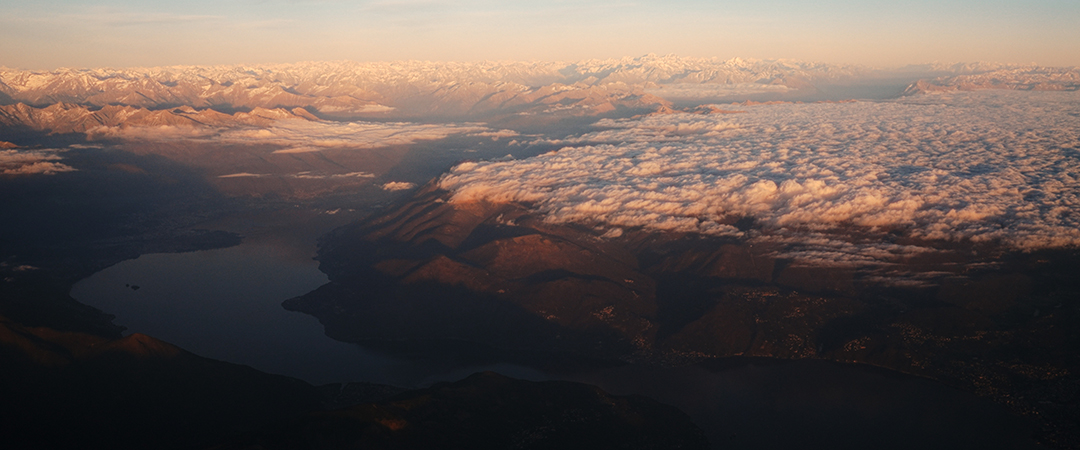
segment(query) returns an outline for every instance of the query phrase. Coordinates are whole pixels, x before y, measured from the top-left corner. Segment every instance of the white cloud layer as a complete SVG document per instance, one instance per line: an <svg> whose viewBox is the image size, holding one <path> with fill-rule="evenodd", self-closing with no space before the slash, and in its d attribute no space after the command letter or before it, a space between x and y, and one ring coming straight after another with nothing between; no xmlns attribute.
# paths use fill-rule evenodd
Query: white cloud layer
<svg viewBox="0 0 1080 450"><path fill-rule="evenodd" d="M345 149L364 149L413 144L419 141L442 139L455 134L476 133L499 133L503 130L493 130L477 124L425 124L405 122L348 122L320 121L290 118L274 121L266 127L242 126L222 127L200 126L151 126L101 127L90 130L91 135L144 140L201 140L242 144L267 144L283 147L273 152L283 154L316 152L334 148Z"/></svg>
<svg viewBox="0 0 1080 450"><path fill-rule="evenodd" d="M398 191L412 189L416 187L415 183L407 182L393 181L381 185L382 189L389 191Z"/></svg>
<svg viewBox="0 0 1080 450"><path fill-rule="evenodd" d="M306 179L332 179L355 178L374 178L376 175L365 172L354 172L335 174L319 174L308 171L304 171L296 173L280 175L247 173L247 172L236 173L218 176L218 178L258 178L272 176L279 176L287 178Z"/></svg>
<svg viewBox="0 0 1080 450"><path fill-rule="evenodd" d="M771 92L776 93L785 93L790 89L786 86L755 83L715 84L685 83L671 83L673 84L660 85L653 88L646 89L645 92L670 100L681 99L713 99L732 96Z"/></svg>
<svg viewBox="0 0 1080 450"><path fill-rule="evenodd" d="M486 127L473 125L437 124L423 124L399 122L386 123L374 122L345 122L311 121L300 119L276 120L270 127L257 129L251 128L238 128L226 130L212 140L220 142L257 143L278 145L284 147L273 153L300 153L321 151L331 148L372 148L411 144L418 141L442 139L454 134L486 131Z"/></svg>
<svg viewBox="0 0 1080 450"><path fill-rule="evenodd" d="M56 162L62 158L55 151L41 150L0 150L0 174L9 175L27 175L40 174L51 175L62 172L76 171L77 169L62 163Z"/></svg>
<svg viewBox="0 0 1080 450"><path fill-rule="evenodd" d="M861 242L845 230L881 231L896 230L916 238L998 243L1018 250L1080 245L1080 92L983 92L925 95L887 102L740 106L747 113L715 115L672 114L620 120L602 120L597 131L560 143L575 146L524 160L462 163L441 178L440 186L453 192L454 203L476 200L528 202L552 223L572 222L743 237L781 243L800 250L790 255L805 262L853 264L880 262L932 249L881 243L880 239ZM729 224L739 217L753 217L764 231L744 233Z"/></svg>

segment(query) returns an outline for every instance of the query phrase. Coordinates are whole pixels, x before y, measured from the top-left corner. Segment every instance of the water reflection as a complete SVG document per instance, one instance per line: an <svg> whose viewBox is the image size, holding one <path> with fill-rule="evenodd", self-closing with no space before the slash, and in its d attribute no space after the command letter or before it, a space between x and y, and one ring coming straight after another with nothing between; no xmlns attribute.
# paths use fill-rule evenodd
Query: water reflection
<svg viewBox="0 0 1080 450"><path fill-rule="evenodd" d="M115 323L128 327L128 332L144 333L174 344L202 356L251 366L262 371L296 377L316 384L383 377L370 369L386 364L382 357L352 345L335 341L325 336L317 320L309 316L284 310L280 305L283 300L305 293L328 281L313 259L314 243L305 252L301 249L265 242L248 242L231 248L185 253L143 255L136 259L121 262L77 283L70 294L77 300L116 315Z"/></svg>
<svg viewBox="0 0 1080 450"><path fill-rule="evenodd" d="M780 449L804 447L808 441L826 448L909 448L929 446L947 448L1033 447L1027 425L998 405L926 380L865 368L818 361L771 362L767 360L748 360L722 367L690 367L668 368L628 365L607 365L511 352L497 352L451 344L421 345L408 349L366 349L327 338L316 318L282 309L280 302L305 293L328 281L312 257L315 251L314 239L255 239L233 248L187 253L146 255L110 267L76 284L71 294L80 301L117 315L116 323L175 344L203 356L252 366L263 371L296 377L315 384L348 381L366 381L413 388L458 379L480 370L493 370L513 377L534 380L559 379L591 383L615 394L641 394L680 408L705 430L715 448Z"/></svg>

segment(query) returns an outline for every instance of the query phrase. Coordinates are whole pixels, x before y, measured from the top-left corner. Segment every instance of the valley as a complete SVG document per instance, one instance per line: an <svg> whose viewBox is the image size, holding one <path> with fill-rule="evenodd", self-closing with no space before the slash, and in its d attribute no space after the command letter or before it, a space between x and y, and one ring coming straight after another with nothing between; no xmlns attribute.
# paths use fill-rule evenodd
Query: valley
<svg viewBox="0 0 1080 450"><path fill-rule="evenodd" d="M365 442L377 449L426 444L456 435L458 448L530 447L632 437L652 448L788 448L806 437L841 448L870 440L876 448L911 448L934 442L972 449L1005 442L1016 448L1075 448L1080 442L1078 394L1080 297L1077 216L1076 70L1002 65L936 65L889 70L785 61L699 59L651 56L570 63L303 63L288 65L0 71L0 185L4 189L0 273L1 351L11 368L3 380L5 432L20 429L21 448L77 443L104 448L276 448L284 443ZM484 441L483 427L501 430Z"/></svg>

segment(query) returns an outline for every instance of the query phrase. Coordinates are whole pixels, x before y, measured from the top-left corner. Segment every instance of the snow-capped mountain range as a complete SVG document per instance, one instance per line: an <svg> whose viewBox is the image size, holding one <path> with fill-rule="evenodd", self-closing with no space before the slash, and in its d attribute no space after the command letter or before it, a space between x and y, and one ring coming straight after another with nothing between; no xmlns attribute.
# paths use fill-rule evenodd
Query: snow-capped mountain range
<svg viewBox="0 0 1080 450"><path fill-rule="evenodd" d="M278 120L296 118L311 120L319 120L303 108L286 109L282 108L268 109L257 107L248 112L237 112L231 115L208 109L197 110L189 106L158 110L151 110L143 107L109 105L93 110L87 106L68 103L58 103L42 108L36 108L21 103L13 105L0 106L0 127L23 127L39 131L49 131L55 133L91 133L112 127L158 127L165 126L181 128L190 127L229 127L242 126L265 127Z"/></svg>
<svg viewBox="0 0 1080 450"><path fill-rule="evenodd" d="M702 98L724 97L728 93L750 90L807 92L815 90L815 84L840 84L875 78L903 76L921 80L908 87L908 93L936 90L992 88L1074 90L1080 87L1080 72L1075 68L1049 68L982 63L972 64L930 64L886 70L865 67L777 60L695 58L647 55L643 57L572 62L475 62L471 63L410 61L365 63L342 61L269 65L187 66L117 69L64 69L37 71L0 68L0 104L9 105L3 113L9 125L27 117L23 124L39 129L44 116L94 116L87 120L100 121L103 117L129 117L152 123L188 119L197 112L181 111L165 114L122 112L117 107L169 110L181 106L230 112L280 108L293 114L298 107L323 118L482 118L502 114L598 115L618 110L649 110L670 105L671 95L686 96L688 91L700 90ZM80 131L92 123L63 125L55 130ZM34 112L19 103L40 109L48 107L65 111ZM201 118L213 123L224 118ZM87 110L75 114L79 105Z"/></svg>

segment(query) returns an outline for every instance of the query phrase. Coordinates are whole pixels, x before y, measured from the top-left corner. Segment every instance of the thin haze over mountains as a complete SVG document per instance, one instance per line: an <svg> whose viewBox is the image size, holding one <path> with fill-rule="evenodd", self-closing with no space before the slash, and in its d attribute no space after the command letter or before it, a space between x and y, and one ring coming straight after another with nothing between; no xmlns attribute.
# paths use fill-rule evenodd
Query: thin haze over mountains
<svg viewBox="0 0 1080 450"><path fill-rule="evenodd" d="M937 61L986 61L1063 66L1080 65L1080 28L1080 4L1070 0L1041 0L1022 2L955 0L936 2L921 0L859 2L848 0L801 2L788 0L709 2L692 0L633 2L607 0L500 2L485 0L256 0L165 2L47 0L36 2L1 0L0 5L0 66L46 70L58 67L120 67L189 64L277 63L313 60L383 61L412 59L442 61L513 60L573 60L653 53L698 56L777 58L890 66Z"/></svg>

